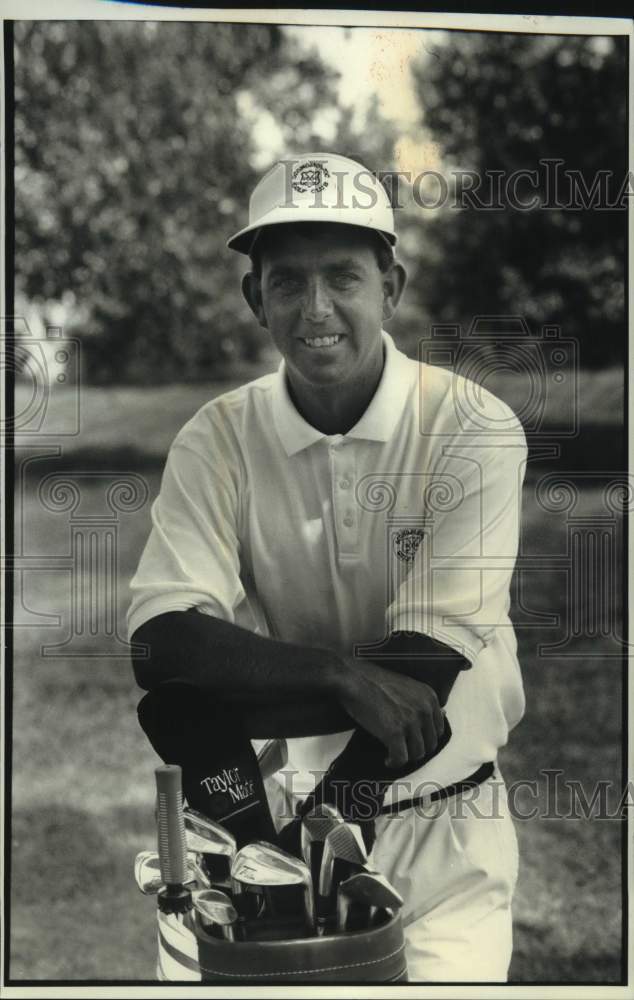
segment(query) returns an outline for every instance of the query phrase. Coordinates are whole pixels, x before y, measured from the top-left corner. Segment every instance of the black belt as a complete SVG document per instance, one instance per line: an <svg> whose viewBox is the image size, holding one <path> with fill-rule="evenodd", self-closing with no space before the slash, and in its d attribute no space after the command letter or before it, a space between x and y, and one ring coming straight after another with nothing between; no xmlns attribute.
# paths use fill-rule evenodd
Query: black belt
<svg viewBox="0 0 634 1000"><path fill-rule="evenodd" d="M474 773L461 781L433 791L429 794L412 799L404 799L380 809L379 815L393 815L414 807L419 804L426 804L430 802L442 800L462 793L476 787L491 777L495 769L495 762L485 762Z"/></svg>

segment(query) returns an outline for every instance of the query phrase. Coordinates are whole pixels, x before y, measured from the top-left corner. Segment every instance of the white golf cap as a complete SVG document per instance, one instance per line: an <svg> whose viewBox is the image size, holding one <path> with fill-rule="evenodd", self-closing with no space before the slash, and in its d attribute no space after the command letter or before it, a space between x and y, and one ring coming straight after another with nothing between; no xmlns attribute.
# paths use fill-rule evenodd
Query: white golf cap
<svg viewBox="0 0 634 1000"><path fill-rule="evenodd" d="M332 153L308 153L297 156L290 156L277 162L257 184L249 200L249 224L229 239L226 246L243 254L249 254L259 231L264 227L282 224L306 222L323 222L359 226L377 231L392 246L397 242L393 212L387 192L370 170L354 160Z"/></svg>

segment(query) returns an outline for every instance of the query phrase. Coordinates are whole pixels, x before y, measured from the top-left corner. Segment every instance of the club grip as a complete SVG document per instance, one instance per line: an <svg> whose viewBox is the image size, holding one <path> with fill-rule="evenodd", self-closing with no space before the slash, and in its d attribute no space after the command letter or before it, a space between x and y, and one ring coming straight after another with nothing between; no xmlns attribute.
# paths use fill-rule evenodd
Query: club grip
<svg viewBox="0 0 634 1000"><path fill-rule="evenodd" d="M158 802L158 848L161 877L166 886L182 886L187 880L187 850L182 795L182 774L180 765L166 764L156 768L155 772Z"/></svg>

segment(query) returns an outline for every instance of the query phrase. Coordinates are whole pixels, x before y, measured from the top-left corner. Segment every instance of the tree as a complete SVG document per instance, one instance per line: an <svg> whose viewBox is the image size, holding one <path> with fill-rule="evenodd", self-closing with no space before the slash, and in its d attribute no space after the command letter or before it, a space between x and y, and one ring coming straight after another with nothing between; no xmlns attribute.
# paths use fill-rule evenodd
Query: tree
<svg viewBox="0 0 634 1000"><path fill-rule="evenodd" d="M112 381L206 377L218 361L257 354L261 335L246 310L236 313L238 281L243 265L225 246L226 238L246 221L247 193L255 182L253 125L262 113L274 110L276 123L295 142L311 135L311 118L320 106L333 100L334 74L321 66L314 56L301 56L277 26L179 22L22 22L15 24L16 232L17 292L40 304L71 294L84 321L71 333L81 336L88 380Z"/></svg>
<svg viewBox="0 0 634 1000"><path fill-rule="evenodd" d="M525 201L535 192L541 206L553 202L552 171L559 170L560 196L568 204L575 193L566 175L578 171L576 198L586 196L587 208L539 207L524 211L507 205L501 210L444 207L427 225L431 266L424 258L414 282L435 320L466 325L478 314L521 314L536 334L543 323L560 325L564 334L580 339L582 365L593 366L624 361L626 345L624 293L627 196L620 212L592 205L592 184L603 170L608 202L616 203L627 176L626 86L627 75L625 38L611 38L516 35L494 33L456 33L414 72L421 106L421 119L442 148L448 166L476 171L481 177L498 170L503 180L520 170L537 170L536 192L525 178L518 183L518 195ZM477 197L487 202L493 189L485 182ZM540 166L539 161L564 161L557 166ZM546 188L550 171L551 191Z"/></svg>

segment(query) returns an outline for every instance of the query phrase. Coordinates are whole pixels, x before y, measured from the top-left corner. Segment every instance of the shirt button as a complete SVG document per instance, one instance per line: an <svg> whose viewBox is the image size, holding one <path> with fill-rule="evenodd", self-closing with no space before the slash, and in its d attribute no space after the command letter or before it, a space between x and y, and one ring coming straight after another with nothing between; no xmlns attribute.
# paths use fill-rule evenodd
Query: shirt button
<svg viewBox="0 0 634 1000"><path fill-rule="evenodd" d="M347 513L344 518L343 521L344 526L348 527L352 527L354 523L354 519L351 513Z"/></svg>
<svg viewBox="0 0 634 1000"><path fill-rule="evenodd" d="M351 484L349 479L345 478L339 481L341 482L339 483L341 490L345 490L349 489Z"/></svg>

